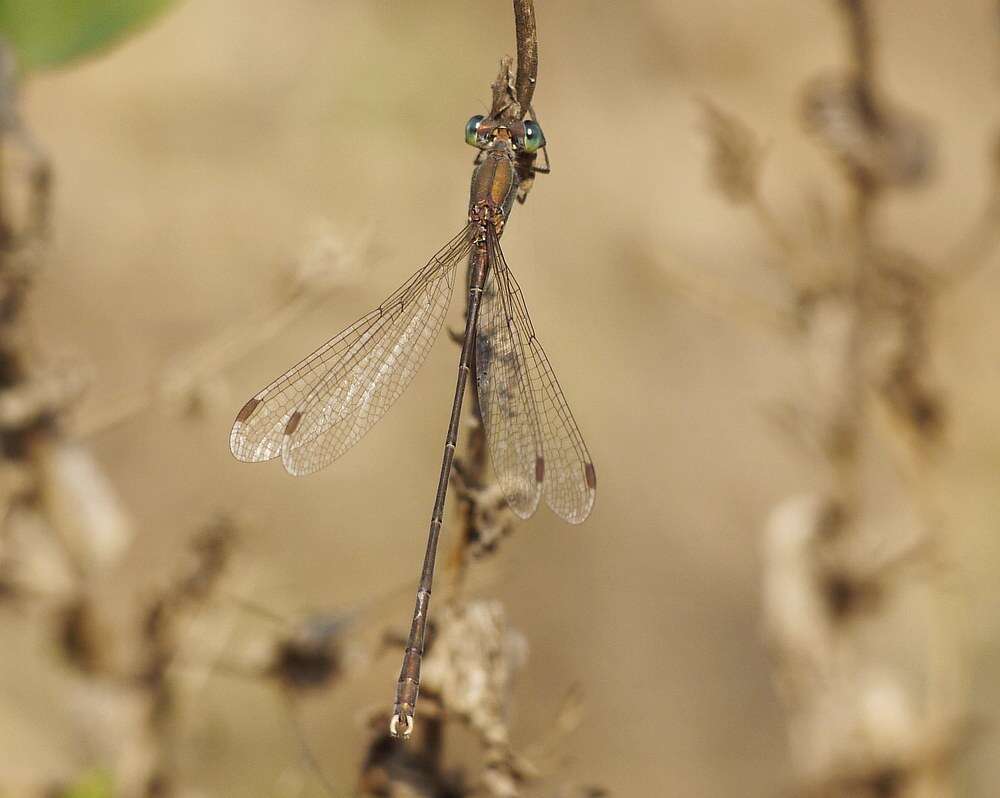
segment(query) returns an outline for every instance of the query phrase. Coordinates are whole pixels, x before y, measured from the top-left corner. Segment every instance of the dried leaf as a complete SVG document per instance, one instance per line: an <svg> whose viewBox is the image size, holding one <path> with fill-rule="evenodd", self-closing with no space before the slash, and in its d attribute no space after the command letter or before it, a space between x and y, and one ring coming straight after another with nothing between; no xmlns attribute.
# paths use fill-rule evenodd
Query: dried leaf
<svg viewBox="0 0 1000 798"><path fill-rule="evenodd" d="M42 470L43 500L47 516L79 565L89 569L105 567L115 562L131 541L133 534L132 524L113 487L88 450L72 443L57 442L40 450L39 465Z"/></svg>
<svg viewBox="0 0 1000 798"><path fill-rule="evenodd" d="M713 184L730 201L737 204L749 202L756 195L762 158L762 149L754 132L744 123L736 117L723 111L707 100L702 100L704 115L704 130L711 144L710 165Z"/></svg>
<svg viewBox="0 0 1000 798"><path fill-rule="evenodd" d="M149 21L168 6L172 0L34 0L0 0L0 33L12 43L22 68L28 70L57 67L106 48L129 32Z"/></svg>

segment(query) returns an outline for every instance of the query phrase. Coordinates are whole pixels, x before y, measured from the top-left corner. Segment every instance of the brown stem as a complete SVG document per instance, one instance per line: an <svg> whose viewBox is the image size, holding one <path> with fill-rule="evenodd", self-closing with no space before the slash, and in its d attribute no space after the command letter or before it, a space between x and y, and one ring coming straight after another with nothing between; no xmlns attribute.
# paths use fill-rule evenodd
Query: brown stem
<svg viewBox="0 0 1000 798"><path fill-rule="evenodd" d="M538 57L537 36L533 0L513 0L517 46L517 69L515 87L515 98L520 107L521 118L527 113L531 104L537 78Z"/></svg>
<svg viewBox="0 0 1000 798"><path fill-rule="evenodd" d="M868 11L867 0L839 0L849 27L848 34L857 85L859 106L868 126L876 127L880 125L880 115L876 104L874 83L875 68L873 35Z"/></svg>
<svg viewBox="0 0 1000 798"><path fill-rule="evenodd" d="M476 384L474 379L469 389L470 399L466 422L470 424L463 455L455 460L451 477L458 503L460 530L451 556L449 569L452 575L452 591L457 594L463 587L472 544L481 537L477 524L477 500L486 479L487 461L487 448ZM472 375L476 374L475 358L473 356Z"/></svg>
<svg viewBox="0 0 1000 798"><path fill-rule="evenodd" d="M840 500L853 510L852 506L857 499L858 479L857 460L865 423L865 381L864 364L873 261L873 217L878 196L878 184L866 169L853 169L850 173L850 219L853 230L854 270L851 276L855 317L849 334L848 359L846 365L844 401L836 422L837 429L834 437L838 443L831 452ZM848 41L855 77L854 87L862 124L872 133L877 132L881 117L876 100L874 47L866 0L839 0L847 25Z"/></svg>
<svg viewBox="0 0 1000 798"><path fill-rule="evenodd" d="M471 400L468 415L472 423L464 455L456 461L452 479L457 489L462 529L451 558L454 576L453 585L457 591L461 588L470 545L481 536L477 527L477 501L481 495L487 468L487 448L475 380L470 387ZM536 83L538 62L537 41L533 0L513 0L517 49L517 69L513 89L510 84L510 57L502 58L499 76L492 86L493 98L491 116L521 119L529 111ZM475 375L475 359L473 354L472 374Z"/></svg>

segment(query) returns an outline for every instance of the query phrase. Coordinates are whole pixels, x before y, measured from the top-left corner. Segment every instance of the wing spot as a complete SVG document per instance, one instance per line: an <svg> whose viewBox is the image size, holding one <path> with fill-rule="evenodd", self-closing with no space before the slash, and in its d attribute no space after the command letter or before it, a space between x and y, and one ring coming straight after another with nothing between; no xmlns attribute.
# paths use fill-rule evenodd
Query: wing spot
<svg viewBox="0 0 1000 798"><path fill-rule="evenodd" d="M239 412L236 418L236 423L245 423L261 403L260 399L254 397L247 402Z"/></svg>
<svg viewBox="0 0 1000 798"><path fill-rule="evenodd" d="M301 421L302 415L301 411L294 411L287 422L284 432L285 436L290 436L294 434L298 427Z"/></svg>
<svg viewBox="0 0 1000 798"><path fill-rule="evenodd" d="M542 483L544 479L545 462L543 457L537 457L535 463L535 478L537 483Z"/></svg>
<svg viewBox="0 0 1000 798"><path fill-rule="evenodd" d="M596 472L593 463L589 462L585 464L585 477L588 488L592 490L596 490Z"/></svg>

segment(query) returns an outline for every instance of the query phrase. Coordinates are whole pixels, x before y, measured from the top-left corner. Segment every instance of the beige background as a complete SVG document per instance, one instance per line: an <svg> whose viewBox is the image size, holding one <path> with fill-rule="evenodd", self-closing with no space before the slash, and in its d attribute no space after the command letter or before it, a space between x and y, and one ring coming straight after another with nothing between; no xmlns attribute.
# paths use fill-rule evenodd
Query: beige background
<svg viewBox="0 0 1000 798"><path fill-rule="evenodd" d="M708 185L697 98L708 97L744 118L769 145L764 192L790 228L801 224L804 198L823 193L834 208L841 198L836 172L799 126L798 101L805 80L842 61L840 19L820 0L567 2L537 3L541 60L536 105L549 142L554 169L515 212L504 246L596 461L601 486L594 515L582 528L565 527L546 511L522 526L490 570L490 586L530 641L531 656L518 685L514 737L525 744L542 734L568 685L579 682L587 697L586 723L565 746L567 779L605 785L617 795L773 796L789 785L784 730L761 639L758 603L761 523L776 500L814 484L814 471L767 422L767 409L788 397L802 374L794 345L692 306L673 293L667 270L702 274L759 296L780 300L783 288L766 266L775 257L749 215L731 207ZM53 158L56 174L54 244L32 311L44 347L80 356L100 375L80 412L93 413L152 382L176 356L274 306L282 274L315 237L319 219L337 240L356 241L374 229L372 254L323 305L232 369L204 415L189 420L157 407L92 441L136 520L137 541L107 588L125 602L170 567L190 531L214 511L238 511L246 522L240 558L256 567L257 600L279 608L338 607L415 580L454 379L457 349L441 340L406 395L361 446L320 475L295 481L275 465L249 467L233 462L226 445L230 420L250 393L377 302L458 230L463 221L472 153L461 141L465 119L486 109L498 57L514 48L508 4L308 0L186 0L153 27L101 58L32 80L24 92L25 117ZM973 220L987 188L987 153L1000 117L1000 21L988 0L876 2L887 89L930 121L939 143L937 176L929 189L891 201L886 222L894 241L929 259L943 255ZM941 310L936 356L954 417L942 490L969 615L973 706L989 722L1000 714L997 490L1000 353L995 312L1000 268L954 296ZM183 770L189 781L219 795L273 795L301 762L280 700L261 685L213 676L187 723ZM21 770L64 768L81 757L61 702L66 678L46 659L44 636L11 620L1 627L16 661L3 666L3 739L16 742ZM364 677L307 704L306 730L330 771L350 785L364 746L361 710L390 700L398 662L388 655ZM993 795L996 741L987 728L963 760L964 795ZM395 601L385 617L405 623L409 594Z"/></svg>

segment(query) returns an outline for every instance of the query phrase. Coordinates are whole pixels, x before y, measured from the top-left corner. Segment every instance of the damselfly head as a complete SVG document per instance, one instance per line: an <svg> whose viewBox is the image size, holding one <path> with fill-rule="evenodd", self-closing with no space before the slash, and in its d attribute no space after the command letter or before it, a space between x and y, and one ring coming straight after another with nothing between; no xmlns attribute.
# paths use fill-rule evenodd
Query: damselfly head
<svg viewBox="0 0 1000 798"><path fill-rule="evenodd" d="M481 149L490 148L497 140L508 142L514 150L534 153L546 146L546 140L538 122L532 119L524 120L502 121L487 118L482 115L475 115L467 122L465 132L466 143Z"/></svg>

